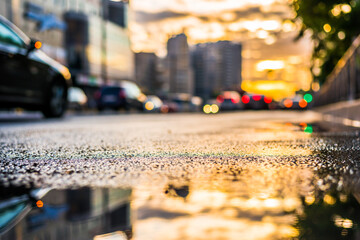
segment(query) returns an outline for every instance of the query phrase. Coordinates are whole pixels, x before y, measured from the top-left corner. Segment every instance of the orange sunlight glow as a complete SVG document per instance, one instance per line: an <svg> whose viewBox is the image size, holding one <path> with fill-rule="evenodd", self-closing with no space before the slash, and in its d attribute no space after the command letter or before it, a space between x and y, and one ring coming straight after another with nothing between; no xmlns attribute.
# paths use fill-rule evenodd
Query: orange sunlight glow
<svg viewBox="0 0 360 240"><path fill-rule="evenodd" d="M311 86L312 79L309 67L312 49L311 38L307 35L299 41L293 42L300 27L291 21L294 16L294 12L290 7L287 0L195 0L170 0L166 1L160 0L133 0L130 5L131 9L130 16L130 28L132 47L135 52L145 51L154 52L161 57L166 57L166 44L169 37L174 34L185 33L188 37L189 46L199 43L212 42L223 40L228 40L242 43L243 47L242 54L243 59L242 68L243 81L251 82L268 81L267 84L254 83L251 88L262 94L269 92L274 92L271 96L276 98L283 93L283 97L293 95L296 90L308 90ZM280 89L281 94L269 89ZM273 73L264 73L265 70L274 71ZM276 84L270 88L270 84Z"/></svg>
<svg viewBox="0 0 360 240"><path fill-rule="evenodd" d="M272 60L264 60L266 61L261 61L257 63L256 67L257 71L272 70L274 70L283 69L284 67L285 66L283 61L279 60L278 61Z"/></svg>
<svg viewBox="0 0 360 240"><path fill-rule="evenodd" d="M263 94L274 99L278 101L285 97L289 97L293 96L293 95L296 90L296 86L292 83L285 82L280 80L267 81L263 80L265 81L244 81L242 84L242 89L248 92L260 94Z"/></svg>

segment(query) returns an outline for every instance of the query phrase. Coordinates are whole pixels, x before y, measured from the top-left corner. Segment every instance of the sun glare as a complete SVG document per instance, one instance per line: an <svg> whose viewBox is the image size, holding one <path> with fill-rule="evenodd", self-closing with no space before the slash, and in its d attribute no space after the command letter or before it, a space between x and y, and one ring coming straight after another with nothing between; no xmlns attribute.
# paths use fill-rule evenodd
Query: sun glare
<svg viewBox="0 0 360 240"><path fill-rule="evenodd" d="M296 87L294 84L287 82L279 80L275 80L271 81L267 80L259 81L247 81L245 80L242 84L242 89L245 91L258 94L263 94L275 100L279 100L285 97L291 97L294 93L295 90L296 92Z"/></svg>
<svg viewBox="0 0 360 240"><path fill-rule="evenodd" d="M166 57L166 44L169 36L176 34L183 33L187 35L190 46L200 43L213 42L224 40L234 41L242 43L243 70L242 75L244 79L251 81L263 80L270 76L267 80L278 80L296 83L296 90L307 88L312 79L307 65L310 61L312 48L310 37L306 37L295 43L292 39L297 35L298 26L291 21L294 13L288 4L288 0L218 0L214 1L204 0L185 0L179 1L171 0L167 1L159 0L133 0L131 6L131 17L130 26L132 45L133 50L137 52L143 51L153 52L162 57ZM340 4L331 11L334 15L351 11L347 5ZM324 31L331 31L331 25L324 25ZM345 34L339 33L338 37L344 40ZM267 74L273 70L277 73ZM291 92L295 88L291 87Z"/></svg>
<svg viewBox="0 0 360 240"><path fill-rule="evenodd" d="M276 70L283 69L285 65L283 60L265 60L257 63L256 67L257 71L272 70Z"/></svg>

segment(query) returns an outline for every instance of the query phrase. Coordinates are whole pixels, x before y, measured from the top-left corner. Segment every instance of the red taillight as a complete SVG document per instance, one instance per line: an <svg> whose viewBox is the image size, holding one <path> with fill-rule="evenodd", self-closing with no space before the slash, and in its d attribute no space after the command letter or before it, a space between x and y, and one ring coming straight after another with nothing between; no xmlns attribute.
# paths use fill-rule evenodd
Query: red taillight
<svg viewBox="0 0 360 240"><path fill-rule="evenodd" d="M222 95L218 95L216 99L218 101L216 102L223 103L224 101L224 97Z"/></svg>
<svg viewBox="0 0 360 240"><path fill-rule="evenodd" d="M249 103L250 101L250 97L246 95L245 94L242 98L242 102L245 104Z"/></svg>
<svg viewBox="0 0 360 240"><path fill-rule="evenodd" d="M121 90L119 92L119 97L123 99L127 98L126 97L125 91Z"/></svg>
<svg viewBox="0 0 360 240"><path fill-rule="evenodd" d="M259 95L255 95L252 97L254 101L260 101L261 100L261 96Z"/></svg>
<svg viewBox="0 0 360 240"><path fill-rule="evenodd" d="M264 100L265 103L270 104L272 102L272 98L270 97L265 97Z"/></svg>
<svg viewBox="0 0 360 240"><path fill-rule="evenodd" d="M94 98L96 99L100 99L101 97L101 92L100 91L96 91L94 94Z"/></svg>
<svg viewBox="0 0 360 240"><path fill-rule="evenodd" d="M232 103L236 104L239 103L240 100L237 98L231 98Z"/></svg>

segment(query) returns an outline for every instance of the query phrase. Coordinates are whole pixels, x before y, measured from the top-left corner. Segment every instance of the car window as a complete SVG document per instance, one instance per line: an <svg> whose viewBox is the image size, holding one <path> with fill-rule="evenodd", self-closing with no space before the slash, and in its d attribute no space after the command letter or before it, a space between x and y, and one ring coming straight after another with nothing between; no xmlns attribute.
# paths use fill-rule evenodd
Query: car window
<svg viewBox="0 0 360 240"><path fill-rule="evenodd" d="M104 88L103 90L103 94L117 95L119 93L120 89L121 88L111 87L109 88Z"/></svg>
<svg viewBox="0 0 360 240"><path fill-rule="evenodd" d="M9 28L5 25L0 22L0 43L4 43L12 45L19 47L24 47L25 44L24 43L20 37L16 34Z"/></svg>

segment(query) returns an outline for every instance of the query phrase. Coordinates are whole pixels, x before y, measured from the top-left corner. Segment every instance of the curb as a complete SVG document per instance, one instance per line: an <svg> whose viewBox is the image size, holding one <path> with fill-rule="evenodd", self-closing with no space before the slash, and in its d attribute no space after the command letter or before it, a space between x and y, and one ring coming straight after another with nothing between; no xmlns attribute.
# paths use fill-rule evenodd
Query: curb
<svg viewBox="0 0 360 240"><path fill-rule="evenodd" d="M348 126L360 128L360 99L355 100L339 102L339 103L332 104L320 107L314 108L313 111L317 112L322 114L324 120L330 122L341 124Z"/></svg>

